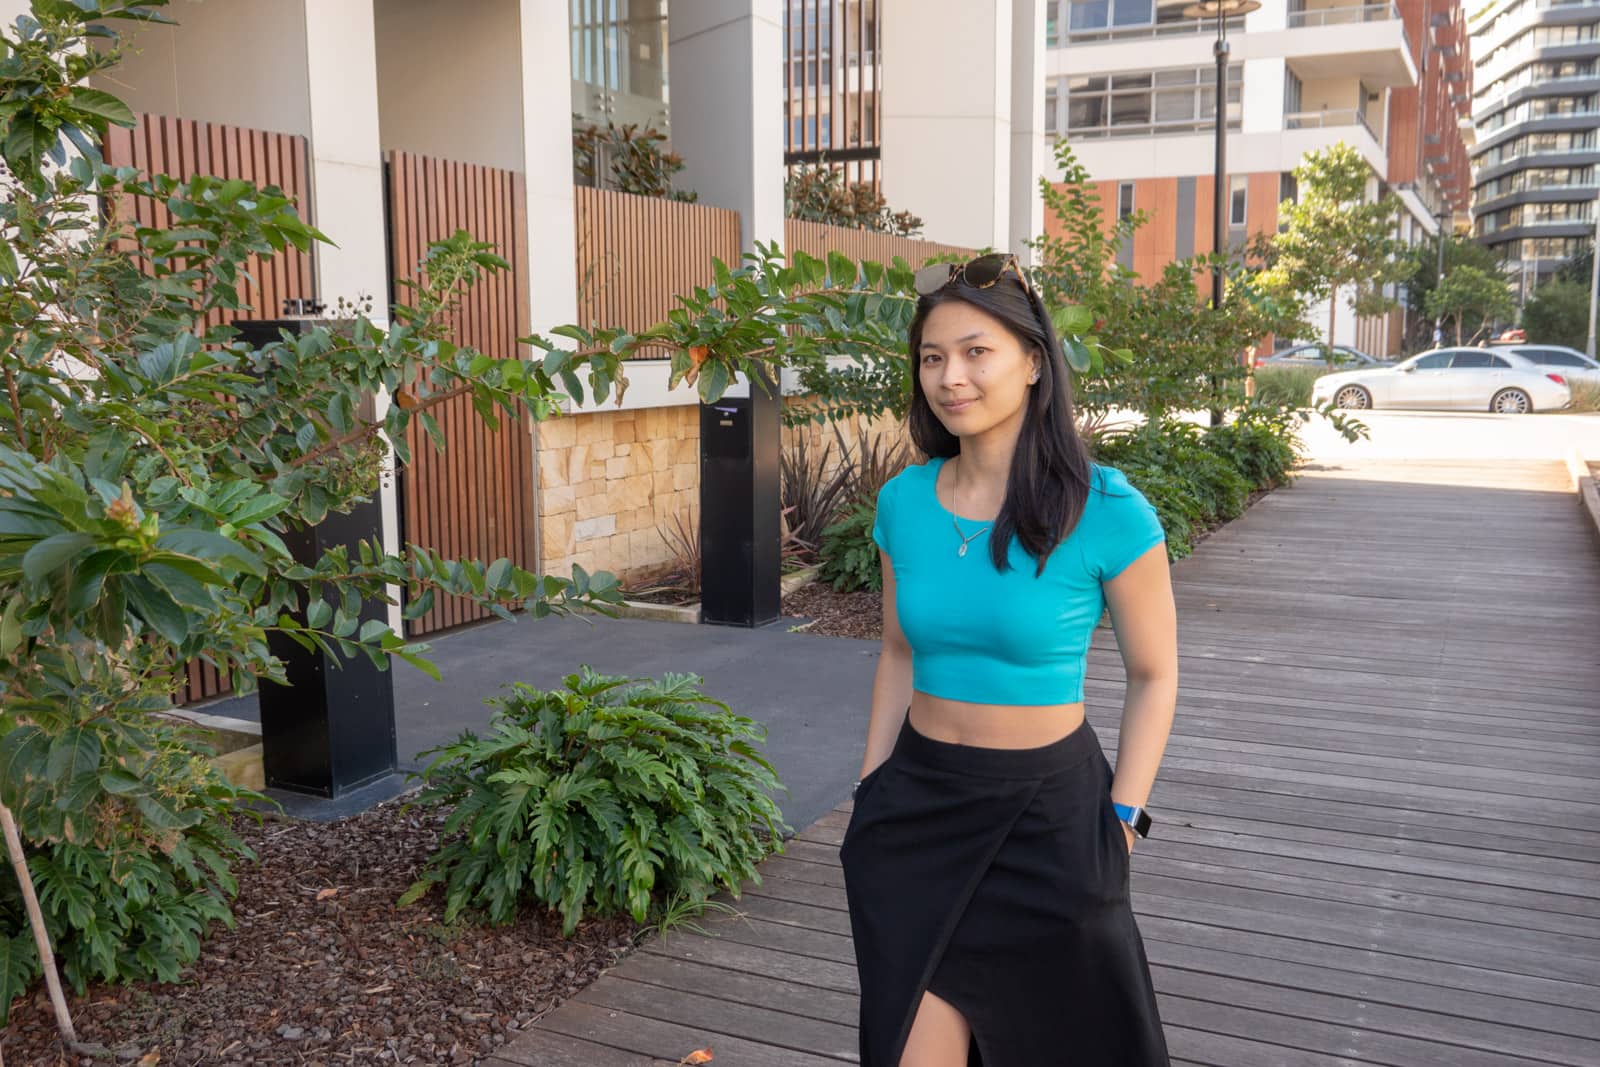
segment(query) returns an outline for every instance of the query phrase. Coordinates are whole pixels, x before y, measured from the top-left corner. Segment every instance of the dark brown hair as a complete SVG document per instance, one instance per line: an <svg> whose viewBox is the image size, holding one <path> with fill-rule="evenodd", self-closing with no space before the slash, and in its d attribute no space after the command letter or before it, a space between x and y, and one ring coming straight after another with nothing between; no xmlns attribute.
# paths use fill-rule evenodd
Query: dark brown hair
<svg viewBox="0 0 1600 1067"><path fill-rule="evenodd" d="M1076 432L1069 374L1052 324L1040 300L1026 289L1014 274L1006 274L994 285L979 289L960 282L919 298L909 334L913 394L907 421L913 443L929 457L951 457L960 453L959 440L936 417L920 383L920 350L926 317L936 306L960 300L998 319L1026 350L1040 354L1040 380L1029 389L1022 427L1008 478L1004 502L991 531L991 556L998 571L1009 570L1008 551L1013 536L1037 562L1036 576L1043 572L1049 553L1068 536L1085 510L1092 462L1087 447Z"/></svg>

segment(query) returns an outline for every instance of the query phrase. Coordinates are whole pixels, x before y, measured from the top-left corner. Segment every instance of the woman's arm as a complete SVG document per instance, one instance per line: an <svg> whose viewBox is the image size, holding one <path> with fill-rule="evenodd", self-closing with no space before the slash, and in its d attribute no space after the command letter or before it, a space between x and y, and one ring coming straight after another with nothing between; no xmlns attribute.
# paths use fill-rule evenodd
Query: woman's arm
<svg viewBox="0 0 1600 1067"><path fill-rule="evenodd" d="M1175 711L1178 676L1175 606L1165 545L1158 543L1103 586L1127 679L1112 794L1118 804L1143 806L1149 797L1168 739ZM1124 827L1131 847L1134 836L1130 828Z"/></svg>
<svg viewBox="0 0 1600 1067"><path fill-rule="evenodd" d="M864 778L889 756L904 720L912 696L912 664L910 647L898 623L896 605L894 571L888 554L880 550L882 573L882 645L873 685L865 753L860 777Z"/></svg>

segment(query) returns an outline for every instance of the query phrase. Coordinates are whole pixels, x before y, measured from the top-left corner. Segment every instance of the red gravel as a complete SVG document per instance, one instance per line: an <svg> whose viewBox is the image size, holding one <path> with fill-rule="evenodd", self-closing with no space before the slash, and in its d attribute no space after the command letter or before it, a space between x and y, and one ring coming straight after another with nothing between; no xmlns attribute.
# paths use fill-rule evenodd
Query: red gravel
<svg viewBox="0 0 1600 1067"><path fill-rule="evenodd" d="M405 910L393 907L436 845L440 817L419 810L401 814L398 800L333 825L270 819L258 828L246 820L240 828L261 862L238 868L237 929L216 929L180 985L92 986L86 998L68 997L80 1040L109 1050L92 1057L62 1051L44 992L13 1006L11 1025L0 1044L6 1066L122 1063L140 1065L469 1064L511 1040L511 1030L551 1010L631 950L639 928L628 919L585 920L570 939L561 939L559 915L528 913L506 928L442 923L443 901L437 891Z"/></svg>

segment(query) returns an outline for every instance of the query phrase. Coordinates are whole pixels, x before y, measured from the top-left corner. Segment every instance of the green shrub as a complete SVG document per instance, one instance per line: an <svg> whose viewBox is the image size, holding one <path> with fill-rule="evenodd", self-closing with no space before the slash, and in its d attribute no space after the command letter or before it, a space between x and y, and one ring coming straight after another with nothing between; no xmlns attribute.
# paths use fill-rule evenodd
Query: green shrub
<svg viewBox="0 0 1600 1067"><path fill-rule="evenodd" d="M453 836L428 862L423 876L399 901L409 905L435 884L444 889L447 923L470 907L496 923L509 922L525 899L559 910L569 935L587 910L603 915L625 911L642 923L651 911L652 895L701 903L719 886L737 895L744 879L760 880L755 866L770 851L781 852L782 815L767 791L781 787L769 762L753 746L765 740L765 728L700 692L698 676L669 674L660 682L602 675L585 668L548 692L521 684L500 699L487 737L465 732L456 742L428 751L437 757L420 773L426 783L416 803L451 807L444 831Z"/></svg>
<svg viewBox="0 0 1600 1067"><path fill-rule="evenodd" d="M830 583L836 591L847 592L862 590L882 592L881 560L878 547L871 534L876 521L876 503L858 503L842 520L824 529L820 553L819 578Z"/></svg>
<svg viewBox="0 0 1600 1067"><path fill-rule="evenodd" d="M1313 384L1319 377L1330 371L1322 367L1299 367L1261 366L1254 369L1255 392L1254 401L1261 405L1301 408L1310 406Z"/></svg>
<svg viewBox="0 0 1600 1067"><path fill-rule="evenodd" d="M1297 419L1293 411L1263 405L1249 407L1237 414L1233 422L1207 429L1204 440L1207 448L1228 460L1257 489L1273 488L1285 483L1298 457L1299 438L1296 428Z"/></svg>
<svg viewBox="0 0 1600 1067"><path fill-rule="evenodd" d="M0 740L0 799L11 807L28 841L26 852L36 893L65 978L81 996L91 981L154 980L172 982L199 956L201 939L214 921L233 926L228 900L238 893L231 863L255 857L232 830L227 819L237 800L259 795L231 786L207 760L210 751L185 732L126 705L80 714L30 707L31 723L10 728ZM8 863L0 877L0 1025L6 1021L10 1004L42 973L17 882Z"/></svg>
<svg viewBox="0 0 1600 1067"><path fill-rule="evenodd" d="M1194 533L1241 514L1252 490L1281 484L1295 459L1294 411L1253 406L1237 417L1234 423L1206 430L1187 422L1150 421L1135 429L1102 435L1092 442L1096 460L1120 468L1155 507L1166 532L1171 559L1192 553Z"/></svg>

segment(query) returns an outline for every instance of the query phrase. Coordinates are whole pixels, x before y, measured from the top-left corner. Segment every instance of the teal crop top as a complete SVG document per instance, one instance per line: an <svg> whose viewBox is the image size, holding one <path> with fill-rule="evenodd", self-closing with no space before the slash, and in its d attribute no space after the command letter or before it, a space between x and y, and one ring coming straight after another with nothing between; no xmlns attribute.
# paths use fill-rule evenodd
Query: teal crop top
<svg viewBox="0 0 1600 1067"><path fill-rule="evenodd" d="M1143 553L1166 540L1156 511L1116 468L1095 465L1084 510L1077 525L1048 558L1043 574L1036 577L1037 563L1014 537L1009 548L1010 571L999 572L993 564L988 532L973 540L964 558L951 514L936 496L935 483L944 459L906 468L885 484L879 494L874 540L888 554L893 566L898 621L913 652L913 687L929 695L966 702L1011 705L1053 705L1082 701L1087 650L1105 605L1102 586ZM988 524L961 517L960 525L968 535Z"/></svg>

